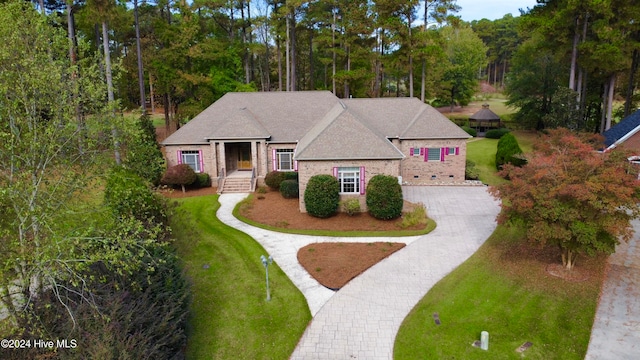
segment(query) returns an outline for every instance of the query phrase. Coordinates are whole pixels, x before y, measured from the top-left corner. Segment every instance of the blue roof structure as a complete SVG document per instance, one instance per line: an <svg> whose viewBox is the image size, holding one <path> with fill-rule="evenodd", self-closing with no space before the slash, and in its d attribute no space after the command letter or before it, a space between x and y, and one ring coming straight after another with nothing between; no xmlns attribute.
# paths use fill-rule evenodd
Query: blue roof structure
<svg viewBox="0 0 640 360"><path fill-rule="evenodd" d="M638 110L624 118L620 122L609 129L602 134L605 138L605 144L608 149L613 145L623 141L640 130L640 110Z"/></svg>

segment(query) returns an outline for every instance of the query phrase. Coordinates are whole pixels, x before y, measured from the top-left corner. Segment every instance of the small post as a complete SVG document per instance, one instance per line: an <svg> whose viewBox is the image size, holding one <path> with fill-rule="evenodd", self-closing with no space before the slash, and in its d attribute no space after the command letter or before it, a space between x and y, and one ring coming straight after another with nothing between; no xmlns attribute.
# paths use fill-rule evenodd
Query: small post
<svg viewBox="0 0 640 360"><path fill-rule="evenodd" d="M488 350L489 342L489 333L486 331L482 331L481 334L481 346L480 346L482 350Z"/></svg>
<svg viewBox="0 0 640 360"><path fill-rule="evenodd" d="M268 257L268 258L263 255L261 255L261 260L265 268L266 276L266 288L267 296L266 300L270 302L271 297L270 296L269 279L268 272L268 267L273 261L272 255Z"/></svg>

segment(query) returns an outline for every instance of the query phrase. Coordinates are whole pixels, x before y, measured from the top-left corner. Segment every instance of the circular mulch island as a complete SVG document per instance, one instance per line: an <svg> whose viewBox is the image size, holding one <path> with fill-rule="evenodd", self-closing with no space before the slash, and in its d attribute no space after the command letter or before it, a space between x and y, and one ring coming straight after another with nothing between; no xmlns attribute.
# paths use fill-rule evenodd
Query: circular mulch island
<svg viewBox="0 0 640 360"><path fill-rule="evenodd" d="M563 265L559 264L551 264L546 267L546 272L551 275L571 282L581 282L586 281L589 277L589 273L579 268L574 268L570 270L565 269Z"/></svg>

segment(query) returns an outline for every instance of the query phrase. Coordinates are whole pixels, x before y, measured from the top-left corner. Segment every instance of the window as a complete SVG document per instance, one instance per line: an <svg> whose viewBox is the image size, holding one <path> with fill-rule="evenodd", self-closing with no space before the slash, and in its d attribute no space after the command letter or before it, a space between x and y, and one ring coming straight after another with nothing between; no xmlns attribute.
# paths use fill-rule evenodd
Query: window
<svg viewBox="0 0 640 360"><path fill-rule="evenodd" d="M456 148L454 147L449 147L448 150L447 155L456 155Z"/></svg>
<svg viewBox="0 0 640 360"><path fill-rule="evenodd" d="M430 161L441 161L441 148L428 148L428 156L427 160Z"/></svg>
<svg viewBox="0 0 640 360"><path fill-rule="evenodd" d="M197 150L193 151L180 151L180 163L188 164L196 173L202 172L201 153Z"/></svg>
<svg viewBox="0 0 640 360"><path fill-rule="evenodd" d="M276 149L277 165L277 171L293 171L294 169L293 153L294 149Z"/></svg>
<svg viewBox="0 0 640 360"><path fill-rule="evenodd" d="M361 184L360 167L341 167L337 169L337 177L339 181L340 185L340 193L361 193Z"/></svg>
<svg viewBox="0 0 640 360"><path fill-rule="evenodd" d="M420 155L420 148L413 148L412 156L416 156Z"/></svg>

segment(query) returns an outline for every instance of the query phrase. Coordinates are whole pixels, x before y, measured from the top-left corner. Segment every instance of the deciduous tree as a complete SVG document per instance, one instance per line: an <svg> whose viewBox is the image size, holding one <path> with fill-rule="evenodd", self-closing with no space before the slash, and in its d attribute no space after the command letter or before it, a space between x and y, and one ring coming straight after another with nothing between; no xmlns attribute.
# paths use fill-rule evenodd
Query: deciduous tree
<svg viewBox="0 0 640 360"><path fill-rule="evenodd" d="M502 173L512 181L501 185L492 190L493 195L502 199L502 210L497 222L525 227L527 239L542 245L555 245L560 249L562 262L566 269L572 269L579 254L592 255L599 253L612 253L620 240L628 240L632 234L631 220L639 214L637 202L637 169L631 169L623 152L600 153L594 150L602 144L592 138L575 134L566 129L549 130L549 135L541 137L535 144L535 151L528 156L528 164L520 168L506 164Z"/></svg>

